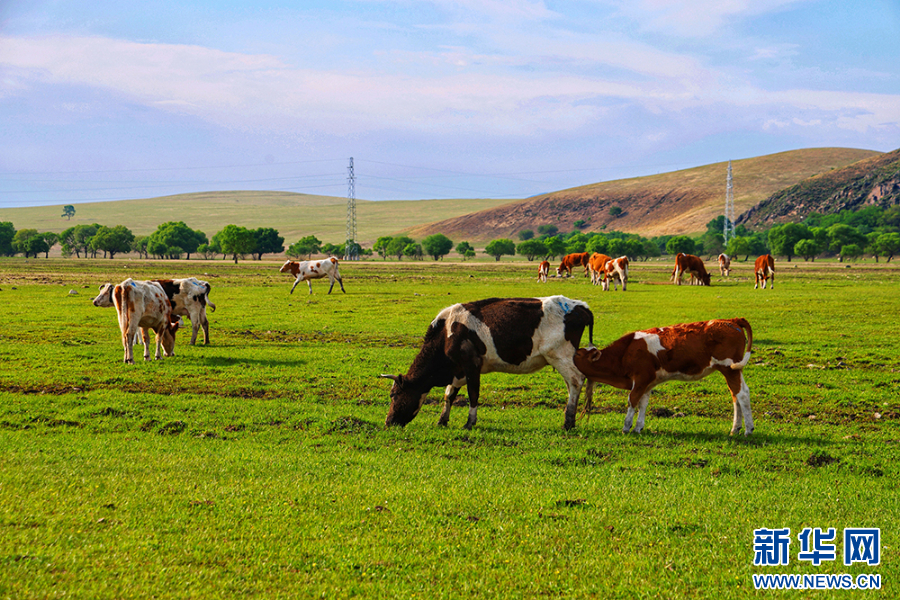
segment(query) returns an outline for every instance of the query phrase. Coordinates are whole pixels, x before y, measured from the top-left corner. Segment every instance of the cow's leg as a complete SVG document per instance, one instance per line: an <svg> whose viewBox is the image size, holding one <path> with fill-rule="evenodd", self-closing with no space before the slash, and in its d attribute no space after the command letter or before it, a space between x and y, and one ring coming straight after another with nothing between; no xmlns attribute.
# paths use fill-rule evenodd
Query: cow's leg
<svg viewBox="0 0 900 600"><path fill-rule="evenodd" d="M577 369L571 359L571 354L566 357L548 357L548 361L560 374L566 383L568 394L564 420L564 430L571 430L576 424L577 407L582 388L586 379L583 373ZM590 381L586 390L586 407L592 400L593 384Z"/></svg>
<svg viewBox="0 0 900 600"><path fill-rule="evenodd" d="M643 419L646 406L649 401L649 391L646 385L634 381L629 396L628 405L622 433L629 433L632 429L636 410L640 410L636 426L634 429L634 433L640 433L643 427Z"/></svg>
<svg viewBox="0 0 900 600"><path fill-rule="evenodd" d="M759 272L755 273L755 284L754 289L758 289L759 285L759 281L760 277L759 276Z"/></svg>
<svg viewBox="0 0 900 600"><path fill-rule="evenodd" d="M312 294L311 279L307 279L306 281L308 285L310 295Z"/></svg>
<svg viewBox="0 0 900 600"><path fill-rule="evenodd" d="M470 406L468 418L464 428L468 430L473 428L477 421L477 415L478 401L480 393L480 370L466 375L467 389Z"/></svg>
<svg viewBox="0 0 900 600"><path fill-rule="evenodd" d="M634 433L641 433L643 429L644 425L646 410L649 403L650 391L647 389L641 397L639 403L639 410L637 420L634 429Z"/></svg>
<svg viewBox="0 0 900 600"><path fill-rule="evenodd" d="M146 361L150 360L150 346L149 333L148 329L144 328L140 328L135 334L140 336L144 351L143 353L145 362Z"/></svg>
<svg viewBox="0 0 900 600"><path fill-rule="evenodd" d="M298 275L290 291L291 295L294 291L294 290L298 284L301 280L301 277L302 276Z"/></svg>
<svg viewBox="0 0 900 600"><path fill-rule="evenodd" d="M160 361L162 358L162 342L164 333L166 329L167 324L163 324L163 325L156 329L154 329L156 346L155 359ZM149 349L145 350L145 360L150 360ZM144 335L147 335L146 331Z"/></svg>
<svg viewBox="0 0 900 600"><path fill-rule="evenodd" d="M335 282L335 279L333 275L329 275L330 281L330 288L329 286L328 294L332 294L331 293L333 289L333 286Z"/></svg>
<svg viewBox="0 0 900 600"><path fill-rule="evenodd" d="M453 403L456 399L459 391L463 385L466 385L466 378L456 379L449 385L445 389L444 405L438 421L438 426L447 426L449 422L449 414Z"/></svg>
<svg viewBox="0 0 900 600"><path fill-rule="evenodd" d="M745 381L741 370L732 370L722 371L731 392L734 406L734 415L731 436L739 431L742 419L744 426L744 436L749 435L754 429L750 400L750 396L749 389Z"/></svg>
<svg viewBox="0 0 900 600"><path fill-rule="evenodd" d="M190 345L195 345L196 340L198 335L201 323L200 316L195 314L190 316L191 321L192 325L192 336L190 341ZM207 339L208 335L207 333ZM208 343L208 338L207 342Z"/></svg>
<svg viewBox="0 0 900 600"><path fill-rule="evenodd" d="M772 271L770 272L771 276L771 282L770 289L774 289L774 281L775 275L774 271Z"/></svg>
<svg viewBox="0 0 900 600"><path fill-rule="evenodd" d="M204 344L208 346L210 342L209 337L209 324L205 308L203 308L200 313L199 316L200 323L202 327L204 335Z"/></svg>

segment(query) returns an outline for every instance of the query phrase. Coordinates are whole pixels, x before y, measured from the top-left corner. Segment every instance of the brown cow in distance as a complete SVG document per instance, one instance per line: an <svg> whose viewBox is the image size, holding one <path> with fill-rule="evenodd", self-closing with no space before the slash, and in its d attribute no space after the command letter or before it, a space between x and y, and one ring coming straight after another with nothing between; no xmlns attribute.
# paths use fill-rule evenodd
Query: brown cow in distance
<svg viewBox="0 0 900 600"><path fill-rule="evenodd" d="M548 279L550 265L549 261L543 260L539 265L538 282L546 283Z"/></svg>
<svg viewBox="0 0 900 600"><path fill-rule="evenodd" d="M590 256L589 263L589 268L591 275L591 281L593 285L598 285L605 281L606 273L606 265L609 260L611 260L609 256L599 253L594 253Z"/></svg>
<svg viewBox="0 0 900 600"><path fill-rule="evenodd" d="M557 269L557 276L561 276L563 271L568 272L566 273L571 277L573 268L579 266L583 266L585 269L585 274L587 274L589 265L589 253L586 252L582 253L574 253L565 256Z"/></svg>
<svg viewBox="0 0 900 600"><path fill-rule="evenodd" d="M718 256L718 262L720 270L721 275L726 277L729 276L731 268L730 266L731 262L731 258L726 254L723 253Z"/></svg>
<svg viewBox="0 0 900 600"><path fill-rule="evenodd" d="M617 281L621 282L624 292L626 290L628 275L628 268L629 262L627 256L620 256L622 257L608 260L605 266L606 276L603 285L604 291L608 291L610 280L613 284L614 290L617 290Z"/></svg>
<svg viewBox="0 0 900 600"><path fill-rule="evenodd" d="M755 262L754 270L756 283L754 289L758 288L761 280L762 284L762 288L765 289L768 278L771 277L772 282L771 283L770 289L774 289L774 278L775 274L774 263L774 259L769 253L758 257Z"/></svg>
<svg viewBox="0 0 900 600"><path fill-rule="evenodd" d="M308 285L310 294L312 295L311 280L326 277L330 279L329 295L332 291L335 280L340 284L341 291L345 293L345 291L339 271L338 261L334 256L323 260L307 261L298 262L289 260L284 263L280 270L281 273L289 273L296 277L295 281L290 291L291 295L300 281L306 281Z"/></svg>
<svg viewBox="0 0 900 600"><path fill-rule="evenodd" d="M698 256L682 253L676 254L676 263L672 275L672 279L677 285L681 285L682 277L684 273L689 273L692 278L692 285L695 277L700 285L711 286L711 280L710 274L706 270L702 260Z"/></svg>
<svg viewBox="0 0 900 600"><path fill-rule="evenodd" d="M752 329L745 319L737 318L684 324L650 329L627 334L601 350L592 347L579 349L573 358L575 366L591 381L608 384L619 389L629 390L629 401L623 429L624 434L630 432L636 409L639 415L633 429L636 434L642 431L651 389L661 383L672 380L697 381L716 371L722 373L731 392L734 408L732 435L738 431L743 420L745 435L749 435L754 429L750 403L749 389L741 371L749 362L752 349ZM589 412L592 400L586 399L584 411Z"/></svg>

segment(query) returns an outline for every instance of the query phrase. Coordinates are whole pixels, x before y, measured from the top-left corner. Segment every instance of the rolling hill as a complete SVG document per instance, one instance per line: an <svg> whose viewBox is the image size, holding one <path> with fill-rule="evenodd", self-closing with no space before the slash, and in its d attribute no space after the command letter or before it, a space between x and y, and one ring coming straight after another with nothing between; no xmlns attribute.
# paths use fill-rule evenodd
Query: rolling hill
<svg viewBox="0 0 900 600"><path fill-rule="evenodd" d="M738 217L735 221L749 227L770 226L790 221L798 221L812 212L825 214L847 210L853 210L870 205L885 207L900 204L900 149L854 163L846 167L809 178L776 193Z"/></svg>
<svg viewBox="0 0 900 600"><path fill-rule="evenodd" d="M593 184L546 194L446 220L408 229L406 233L417 239L439 231L453 239L466 239L473 242L481 242L500 237L514 238L517 232L547 224L555 225L562 231L571 231L576 220L586 220L585 231L599 231L607 228L650 236L669 234L694 234L704 231L707 222L723 213L727 173L727 162L650 176ZM773 194L817 174L826 172L882 154L874 151L840 148L823 148L791 151L732 162L736 214L741 214ZM608 210L616 205L624 211L617 219Z"/></svg>
<svg viewBox="0 0 900 600"><path fill-rule="evenodd" d="M266 191L227 191L186 194L144 199L75 204L76 214L69 220L62 217L62 204L36 207L0 209L0 222L11 221L17 229L30 228L58 233L67 228L78 224L125 225L137 235L146 235L154 232L159 224L169 221L180 221L211 236L230 223L250 228L271 227L278 230L288 245L307 235L316 235L322 242L341 243L346 239L347 198ZM378 237L439 219L446 219L505 204L509 200L475 199L409 201L374 201L357 200L357 231L360 242L369 247Z"/></svg>
<svg viewBox="0 0 900 600"><path fill-rule="evenodd" d="M467 240L478 246L498 237L513 238L518 231L552 223L564 232L571 231L576 220L586 220L586 231L613 229L650 236L666 234L692 234L704 231L708 221L723 213L727 164L723 162L669 173L586 185L513 202L494 199L464 199L401 201L357 201L357 228L359 241L369 247L378 237L403 233L417 239L440 232L456 241ZM278 230L288 245L306 235L314 235L324 242L339 243L346 239L346 198L266 191L230 191L185 194L145 199L77 204L73 219L62 218L62 205L0 209L0 221L11 221L17 229L33 228L42 231L58 232L77 224L125 225L137 235L149 234L165 221L180 221L211 236L230 223L252 228L271 227ZM791 151L732 162L736 213L744 213L775 194L818 175L818 182L850 165L860 169L886 155L874 151L842 148L823 148ZM623 209L618 219L608 213L613 205Z"/></svg>

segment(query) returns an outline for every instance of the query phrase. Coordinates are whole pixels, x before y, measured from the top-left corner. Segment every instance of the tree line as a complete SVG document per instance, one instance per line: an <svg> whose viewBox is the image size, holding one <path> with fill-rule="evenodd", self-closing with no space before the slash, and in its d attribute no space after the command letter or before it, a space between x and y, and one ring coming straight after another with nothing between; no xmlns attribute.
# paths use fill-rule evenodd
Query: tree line
<svg viewBox="0 0 900 600"><path fill-rule="evenodd" d="M752 231L740 224L735 229L735 235L726 245L723 234L725 216L720 216L707 223L706 230L701 236L667 235L649 238L617 231L583 232L585 221L575 221L573 231L561 233L556 225L540 225L536 230L525 229L518 232L518 242L505 238L491 239L482 252L498 261L504 256L520 255L530 261L555 259L571 253L586 252L629 257L639 260L682 252L713 257L723 252L739 260L767 253L785 257L789 261L798 256L810 261L820 256L836 256L841 260L857 258L865 254L890 261L900 250L900 206L885 208L871 206L858 210L822 215L813 212L801 222L776 225L766 230ZM28 229L16 230L11 222L0 222L0 255L48 256L51 248L59 243L63 257L113 257L117 254L134 252L143 258L176 259L199 255L205 258L232 258L235 263L249 255L259 261L264 254L284 252L290 258L311 258L312 254L346 255L346 244L324 243L313 235L303 237L285 250L283 237L273 228L250 229L236 225L227 225L210 239L202 231L191 229L182 221L159 224L156 231L146 236L135 236L126 226L76 225L59 234ZM476 248L468 241L455 243L442 233L427 236L420 243L408 236L380 236L370 249L356 244L356 255L387 258L423 260L427 255L437 262L454 250L464 261L476 257Z"/></svg>

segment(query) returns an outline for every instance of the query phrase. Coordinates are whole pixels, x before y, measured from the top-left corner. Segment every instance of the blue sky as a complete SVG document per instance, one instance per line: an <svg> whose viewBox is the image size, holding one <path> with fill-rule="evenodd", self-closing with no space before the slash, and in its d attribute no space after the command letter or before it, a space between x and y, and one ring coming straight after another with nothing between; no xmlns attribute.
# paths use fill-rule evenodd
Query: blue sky
<svg viewBox="0 0 900 600"><path fill-rule="evenodd" d="M590 0L563 2L532 0L381 0L290 2L148 0L144 2L0 0L0 207L48 205L148 197L207 190L263 189L346 196L348 159L354 157L357 198L370 200L475 197L516 198L595 182L644 175L801 148L839 146L889 151L900 147L900 1L868 0L864 3L824 0Z"/></svg>

